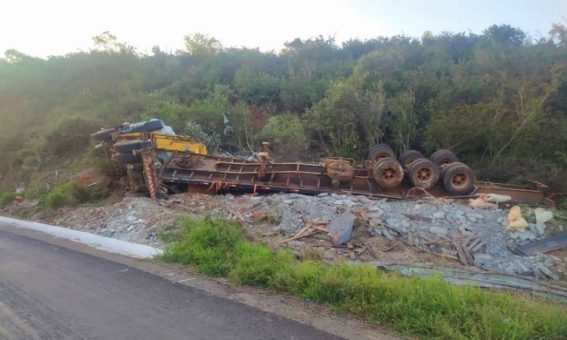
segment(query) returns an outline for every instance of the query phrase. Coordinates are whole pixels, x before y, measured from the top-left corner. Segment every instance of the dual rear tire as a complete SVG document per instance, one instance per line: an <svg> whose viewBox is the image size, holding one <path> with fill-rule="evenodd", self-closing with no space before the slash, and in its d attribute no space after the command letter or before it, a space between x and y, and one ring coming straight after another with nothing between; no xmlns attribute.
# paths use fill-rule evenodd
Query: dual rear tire
<svg viewBox="0 0 567 340"><path fill-rule="evenodd" d="M447 149L442 149L438 150L432 154L430 159L425 158L423 154L416 150L407 150L396 160L394 151L388 144L378 144L369 149L366 159L374 162L371 171L374 178L379 186L384 189L390 189L399 185L402 181L404 177L404 170L413 186L425 189L429 189L441 181L446 191L452 195L466 195L472 191L474 184L474 174L471 168L460 162L454 153Z"/></svg>
<svg viewBox="0 0 567 340"><path fill-rule="evenodd" d="M460 162L452 162L454 163L447 164L441 167L441 174L440 178L446 191L453 195L465 195L471 192L473 188L474 184L474 174L471 168L464 164Z"/></svg>
<svg viewBox="0 0 567 340"><path fill-rule="evenodd" d="M426 158L418 158L407 164L406 169L408 177L413 186L425 189L429 189L437 183L440 175L438 166L430 160Z"/></svg>

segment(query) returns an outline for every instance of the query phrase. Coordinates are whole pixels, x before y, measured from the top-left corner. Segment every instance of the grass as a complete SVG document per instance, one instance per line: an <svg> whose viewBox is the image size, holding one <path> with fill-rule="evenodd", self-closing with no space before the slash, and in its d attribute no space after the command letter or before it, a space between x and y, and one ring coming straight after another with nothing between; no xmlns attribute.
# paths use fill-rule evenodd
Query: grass
<svg viewBox="0 0 567 340"><path fill-rule="evenodd" d="M248 242L240 228L235 222L209 217L199 218L184 218L175 232L161 232L160 236L167 244L162 260L192 265L206 275L227 277L235 283L256 286L279 292L289 292L327 305L338 312L349 312L375 323L406 334L449 339L469 338L484 339L521 339L532 338L567 339L567 306L523 294L483 290L475 287L457 286L447 283L440 277L425 278L403 277L398 274L380 271L370 265L355 266L344 263L329 265L317 260L298 261L289 250L275 251L264 245Z"/></svg>
<svg viewBox="0 0 567 340"><path fill-rule="evenodd" d="M56 209L65 206L76 206L83 203L96 201L108 196L108 189L104 186L95 186L90 188L75 181L72 180L58 184L54 187L50 191L46 193L42 200L44 205L52 209Z"/></svg>
<svg viewBox="0 0 567 340"><path fill-rule="evenodd" d="M0 208L1 208L7 205L15 200L16 196L14 192L9 190L0 189Z"/></svg>

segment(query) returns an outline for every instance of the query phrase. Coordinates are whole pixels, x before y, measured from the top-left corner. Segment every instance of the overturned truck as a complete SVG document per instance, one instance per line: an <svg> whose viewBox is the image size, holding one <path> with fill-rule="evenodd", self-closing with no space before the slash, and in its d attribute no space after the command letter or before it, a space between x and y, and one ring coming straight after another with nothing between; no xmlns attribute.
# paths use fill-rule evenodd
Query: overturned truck
<svg viewBox="0 0 567 340"><path fill-rule="evenodd" d="M220 157L208 155L203 145L187 136L166 136L149 132L134 135L134 140L125 136L132 133L127 130L123 132L117 131L103 139L101 144L109 156L127 151L132 157L109 157L134 191L146 191L154 199L172 192L176 193L194 190L214 192L232 191L247 192L291 192L308 194L329 193L347 193L400 199L408 197L425 196L463 198L474 197L482 193L494 193L510 195L514 201L535 204L543 203L545 198L543 188L518 186L476 181L472 169L462 162L449 150L438 150L428 158L416 150L409 150L397 157L392 148L386 144L379 144L369 149L364 160L358 163L352 159L337 157L325 157L317 164L294 162L275 162L270 153L268 142L262 142L262 149L254 159L243 159L232 157Z"/></svg>

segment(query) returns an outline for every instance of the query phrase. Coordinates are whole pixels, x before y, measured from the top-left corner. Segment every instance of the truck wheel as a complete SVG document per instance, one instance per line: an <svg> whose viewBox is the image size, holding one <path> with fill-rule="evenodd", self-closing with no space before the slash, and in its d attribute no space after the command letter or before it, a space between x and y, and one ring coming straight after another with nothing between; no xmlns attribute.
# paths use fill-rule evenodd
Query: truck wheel
<svg viewBox="0 0 567 340"><path fill-rule="evenodd" d="M128 133L141 132L150 132L160 130L164 127L164 124L162 120L156 119L154 120L150 120L145 122L139 126L136 125L135 127L127 130Z"/></svg>
<svg viewBox="0 0 567 340"><path fill-rule="evenodd" d="M445 167L442 172L443 183L445 190L451 194L456 195L464 195L470 192L474 185L474 175L472 169L463 163L456 162Z"/></svg>
<svg viewBox="0 0 567 340"><path fill-rule="evenodd" d="M425 158L423 154L416 150L405 150L407 151L403 152L399 159L400 164L405 168L406 167L412 162L418 159L423 158Z"/></svg>
<svg viewBox="0 0 567 340"><path fill-rule="evenodd" d="M342 159L336 159L338 160L333 160L327 163L325 167L326 168L327 176L334 180L341 182L346 182L351 180L354 178L355 170L353 166L347 161Z"/></svg>
<svg viewBox="0 0 567 340"><path fill-rule="evenodd" d="M458 162L459 160L452 151L451 151L447 149L441 149L436 151L432 154L430 158L432 162L439 166L455 162Z"/></svg>
<svg viewBox="0 0 567 340"><path fill-rule="evenodd" d="M102 129L99 131L95 133L91 134L91 138L96 141L103 141L111 138L113 133L117 131L117 129L115 128L108 128L106 129Z"/></svg>
<svg viewBox="0 0 567 340"><path fill-rule="evenodd" d="M386 157L377 161L373 168L373 174L374 178L380 187L384 189L388 189L393 188L399 185L403 179L404 173L402 167L396 159L391 157Z"/></svg>
<svg viewBox="0 0 567 340"><path fill-rule="evenodd" d="M424 158L413 160L407 169L409 178L411 182L414 186L419 188L428 189L435 185L439 179L439 169L433 162L428 159Z"/></svg>
<svg viewBox="0 0 567 340"><path fill-rule="evenodd" d="M393 158L397 157L396 156L393 150L389 145L381 143L374 146L370 148L368 152L367 157L368 160L377 161L380 159L388 157Z"/></svg>
<svg viewBox="0 0 567 340"><path fill-rule="evenodd" d="M137 139L138 140L133 140L123 141L116 143L113 146L115 152L120 153L132 153L134 149L135 150L151 147L151 143L150 141Z"/></svg>

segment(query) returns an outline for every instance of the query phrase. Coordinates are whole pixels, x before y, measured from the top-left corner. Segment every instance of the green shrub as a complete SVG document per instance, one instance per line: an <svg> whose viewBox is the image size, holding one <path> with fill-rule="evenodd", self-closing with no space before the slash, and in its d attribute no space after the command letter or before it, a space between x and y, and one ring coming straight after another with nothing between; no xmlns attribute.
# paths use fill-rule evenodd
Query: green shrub
<svg viewBox="0 0 567 340"><path fill-rule="evenodd" d="M181 221L181 229L178 235L179 240L170 244L167 248L163 256L164 260L170 262L179 262L185 264L192 264L196 266L199 271L205 274L213 276L226 276L229 272L234 260L236 260L240 245L244 242L244 237L233 222L219 220L209 217L200 219L186 218Z"/></svg>
<svg viewBox="0 0 567 340"><path fill-rule="evenodd" d="M308 139L305 130L304 124L298 116L288 113L283 114L271 117L263 128L261 132L262 139L271 141L271 145L275 155L281 158L282 160L295 161L300 158L303 153L307 148L308 144Z"/></svg>
<svg viewBox="0 0 567 340"><path fill-rule="evenodd" d="M0 190L0 207L3 207L14 201L16 196L14 192L8 191Z"/></svg>
<svg viewBox="0 0 567 340"><path fill-rule="evenodd" d="M163 256L165 260L195 265L202 273L217 276L227 276L235 283L253 285L284 292L290 292L328 305L336 311L353 313L375 323L386 325L401 332L429 337L454 338L510 339L519 338L564 338L567 334L567 307L524 294L482 290L476 287L451 285L439 277L423 278L402 276L396 273L382 272L370 265L351 265L343 263L333 266L317 261L298 261L286 250L274 251L263 245L247 243L236 222L207 217L198 219L189 218L182 221L180 230L176 233L170 233L165 239L170 241Z"/></svg>
<svg viewBox="0 0 567 340"><path fill-rule="evenodd" d="M97 121L77 115L68 116L64 115L58 119L54 120L44 134L41 154L45 161L50 163L55 163L68 158L77 157L86 150L90 143L89 135L98 128Z"/></svg>
<svg viewBox="0 0 567 340"><path fill-rule="evenodd" d="M275 252L263 245L246 243L239 243L238 252L239 257L231 269L229 275L232 280L237 283L264 287L271 287L273 279L275 278L276 273L286 266L293 262L293 255L289 252L285 251Z"/></svg>
<svg viewBox="0 0 567 340"><path fill-rule="evenodd" d="M91 187L87 187L75 181L67 181L56 186L47 193L42 201L48 208L55 209L65 206L76 206L80 204L96 201L108 196L108 188L104 185L96 185Z"/></svg>

